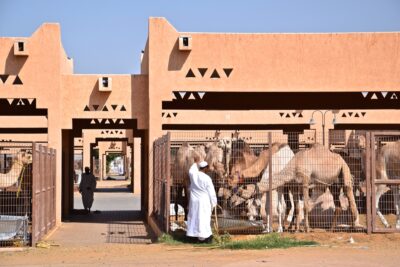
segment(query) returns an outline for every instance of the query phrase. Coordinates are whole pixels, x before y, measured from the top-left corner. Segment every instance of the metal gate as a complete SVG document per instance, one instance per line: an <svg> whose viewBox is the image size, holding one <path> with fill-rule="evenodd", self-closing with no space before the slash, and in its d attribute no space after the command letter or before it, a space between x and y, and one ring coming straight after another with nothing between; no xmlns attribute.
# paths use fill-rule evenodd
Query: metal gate
<svg viewBox="0 0 400 267"><path fill-rule="evenodd" d="M372 232L383 232L387 233L392 232L400 232L400 132L372 132L370 136L370 144L368 145L371 149L371 153L369 159L367 157L367 163L371 161L370 173L371 171L371 189L372 225Z"/></svg>
<svg viewBox="0 0 400 267"><path fill-rule="evenodd" d="M170 196L170 134L168 133L155 141L153 147L153 160L154 158L153 167L153 216L161 230L168 233L169 229Z"/></svg>
<svg viewBox="0 0 400 267"><path fill-rule="evenodd" d="M55 150L42 145L34 144L33 151L33 160L32 203L32 244L33 246L46 234L55 226L56 223L55 212L56 204L55 182L56 176L56 155Z"/></svg>

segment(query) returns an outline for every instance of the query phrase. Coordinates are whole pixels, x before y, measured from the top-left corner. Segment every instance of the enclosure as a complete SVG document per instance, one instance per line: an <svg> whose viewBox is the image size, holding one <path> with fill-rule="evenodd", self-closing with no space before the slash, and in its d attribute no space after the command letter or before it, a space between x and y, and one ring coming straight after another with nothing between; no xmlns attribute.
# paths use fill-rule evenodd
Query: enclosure
<svg viewBox="0 0 400 267"><path fill-rule="evenodd" d="M154 216L160 228L165 231L185 230L189 199L189 182L188 171L196 156L208 162L209 168L207 173L212 179L218 199L217 214L213 214L212 219L218 223L219 231L233 233L251 233L293 231L324 231L379 232L400 231L399 196L400 132L373 132L357 130L331 130L326 133L308 130L298 132L270 131L220 131L173 131L154 142L153 186L154 190L153 199Z"/></svg>
<svg viewBox="0 0 400 267"><path fill-rule="evenodd" d="M55 150L40 144L25 142L0 142L0 241L0 246L10 246L33 245L39 240L55 226Z"/></svg>

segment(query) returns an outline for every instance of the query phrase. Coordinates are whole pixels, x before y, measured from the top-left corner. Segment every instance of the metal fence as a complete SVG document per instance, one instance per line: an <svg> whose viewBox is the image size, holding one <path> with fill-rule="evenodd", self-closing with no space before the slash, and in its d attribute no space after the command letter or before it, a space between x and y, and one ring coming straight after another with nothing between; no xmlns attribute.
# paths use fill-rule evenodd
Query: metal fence
<svg viewBox="0 0 400 267"><path fill-rule="evenodd" d="M55 155L54 150L47 149L46 147L25 142L0 142L0 246L17 246L34 244L55 225Z"/></svg>
<svg viewBox="0 0 400 267"><path fill-rule="evenodd" d="M154 142L153 149L153 216L159 228L163 231L168 232L169 230L169 214L170 192L170 134L167 134L158 139Z"/></svg>
<svg viewBox="0 0 400 267"><path fill-rule="evenodd" d="M188 189L188 171L196 155L208 162L210 168L207 173L212 179L218 199L218 216L212 220L218 220L219 231L246 233L280 231L317 231L321 230L344 231L368 231L371 214L367 199L371 199L371 188L368 187L369 175L366 171L366 157L372 153L360 144L359 136L365 136L366 132L354 131L330 131L325 137L313 130L305 130L301 132L265 131L218 131L170 132L170 202L166 201L170 218L169 230L185 229L188 211L189 194ZM166 166L159 162L164 156L155 153L155 172ZM325 145L319 144L327 140Z"/></svg>

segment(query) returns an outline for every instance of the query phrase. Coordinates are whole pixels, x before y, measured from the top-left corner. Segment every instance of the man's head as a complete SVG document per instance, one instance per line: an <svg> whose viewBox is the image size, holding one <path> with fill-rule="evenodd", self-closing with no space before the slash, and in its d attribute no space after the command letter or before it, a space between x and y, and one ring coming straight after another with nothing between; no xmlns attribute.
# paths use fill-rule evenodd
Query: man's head
<svg viewBox="0 0 400 267"><path fill-rule="evenodd" d="M209 167L207 162L206 161L202 161L197 165L199 166L199 170L203 172L206 172L208 170L208 166Z"/></svg>
<svg viewBox="0 0 400 267"><path fill-rule="evenodd" d="M89 167L85 167L85 173L88 174L90 173L90 168Z"/></svg>

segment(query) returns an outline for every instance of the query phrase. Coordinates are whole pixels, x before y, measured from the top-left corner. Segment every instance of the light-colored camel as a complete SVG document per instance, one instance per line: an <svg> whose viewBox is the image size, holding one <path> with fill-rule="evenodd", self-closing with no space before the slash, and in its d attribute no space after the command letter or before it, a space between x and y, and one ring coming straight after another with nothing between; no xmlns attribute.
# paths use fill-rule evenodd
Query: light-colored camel
<svg viewBox="0 0 400 267"><path fill-rule="evenodd" d="M189 176L189 170L193 163L201 161L206 157L205 147L201 145L199 146L193 147L186 142L178 149L175 159L171 167L171 176L172 194L175 195L174 207L176 219L177 219L179 206L178 205L182 206L185 212L185 221L188 213L189 193L189 185L190 181Z"/></svg>
<svg viewBox="0 0 400 267"><path fill-rule="evenodd" d="M375 165L376 179L381 180L400 179L400 168L395 168L396 164L398 165L400 161L400 140L395 142L389 143L381 147L378 152L375 156ZM400 229L400 190L398 185L388 186L384 184L378 184L375 188L375 203L376 213L384 226L388 228L392 227L390 225L380 210L379 206L380 200L383 195L390 190L392 190L393 194L396 211L397 220L396 223L396 229ZM354 150L358 150L361 156L362 166L363 170L365 170L365 163L367 160L365 151L366 145L366 137L361 134L353 137L352 147Z"/></svg>
<svg viewBox="0 0 400 267"><path fill-rule="evenodd" d="M339 185L344 188L344 193L348 198L351 211L353 218L353 227L360 227L358 210L357 209L353 192L353 182L351 173L348 166L341 156L333 152L321 145L315 143L311 148L298 152L280 173L274 176L272 182L272 188L269 188L269 184L258 184L261 191L264 192L276 189L290 183L294 182L301 185L304 199L304 221L305 231L309 232L309 213L311 209L309 199L309 189L311 184L320 184L330 186ZM336 205L335 213L332 228L335 227L336 219L341 209Z"/></svg>
<svg viewBox="0 0 400 267"><path fill-rule="evenodd" d="M270 148L262 151L257 158L245 145L242 154L242 158L238 158L237 162L232 167L232 172L233 178L231 184L236 186L241 178L245 184L247 179L253 179L261 176L260 183L268 183L269 177L269 171L270 155L272 155L272 173L276 174L280 172L292 158L295 155L287 144L273 143ZM257 211L257 207L260 207L260 214L265 223L265 231L270 232L271 230L269 197L266 192L262 193L261 200L256 201L251 198L255 193L255 186L247 185L245 189L239 189L239 194L242 199L249 199L246 201L247 213L249 220L253 220L258 215ZM272 190L272 215L278 217L278 232L283 232L283 221L285 217L286 209L286 203L283 194L283 188L279 188L278 190ZM294 206L293 197L289 192L288 194L292 209L290 213L294 213ZM235 179L235 176L240 178Z"/></svg>
<svg viewBox="0 0 400 267"><path fill-rule="evenodd" d="M29 154L25 152L18 152L14 158L13 157L11 169L6 173L0 173L0 188L2 189L15 185L20 177L21 172L24 166L32 162L32 156Z"/></svg>
<svg viewBox="0 0 400 267"><path fill-rule="evenodd" d="M376 171L377 179L382 180L400 179L400 140L395 142L389 143L380 148L378 153L376 157ZM396 221L396 229L400 229L400 185L390 185L388 188L385 184L377 185L376 196L376 210L378 215L385 227L389 228L390 225L379 210L379 205L380 197L386 192L390 189L393 193L395 207L397 220Z"/></svg>

